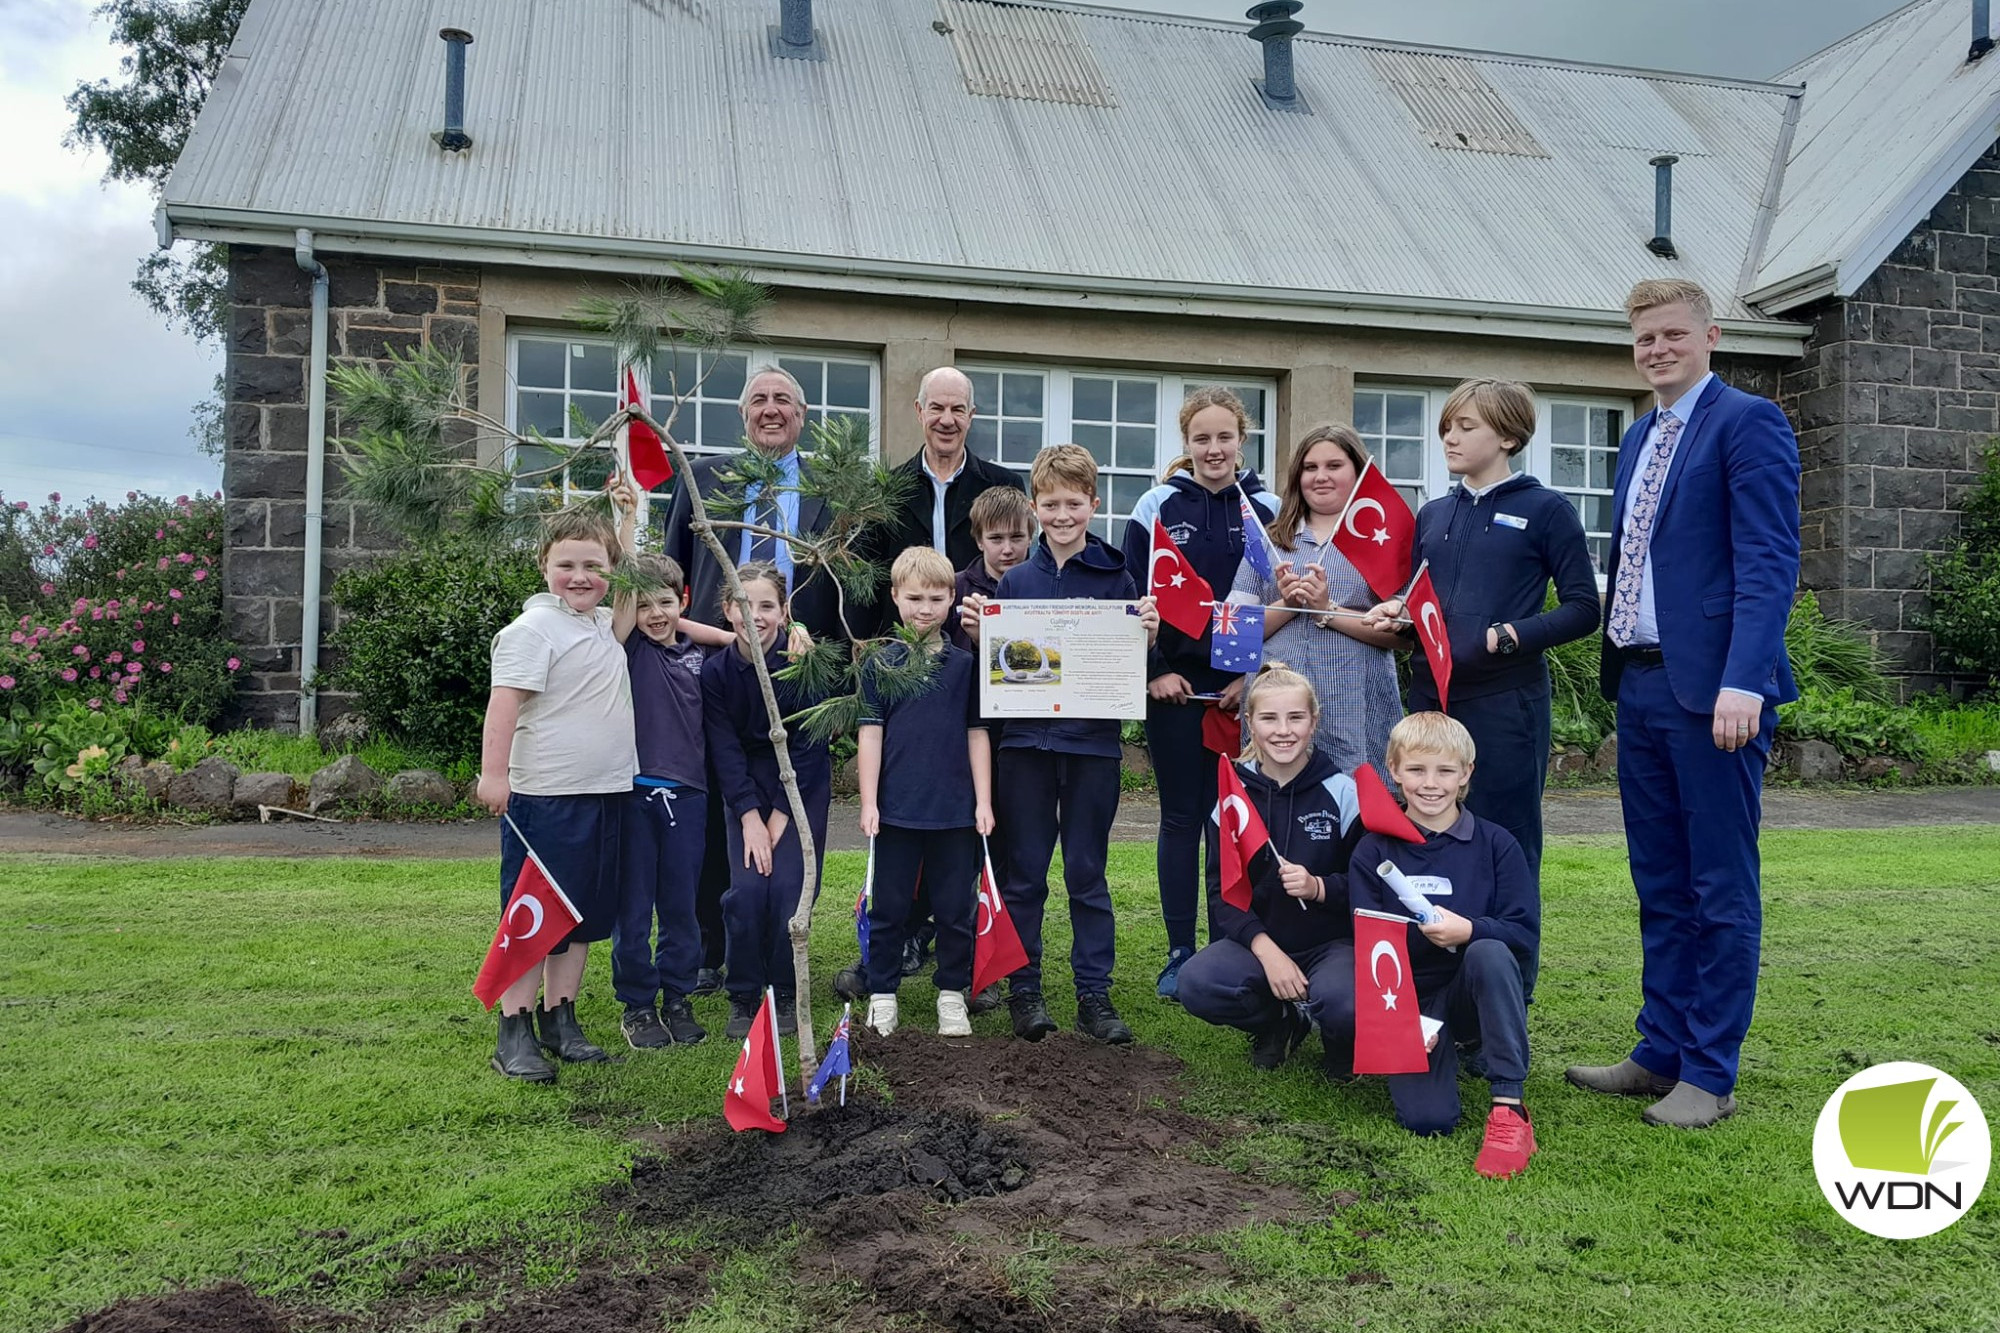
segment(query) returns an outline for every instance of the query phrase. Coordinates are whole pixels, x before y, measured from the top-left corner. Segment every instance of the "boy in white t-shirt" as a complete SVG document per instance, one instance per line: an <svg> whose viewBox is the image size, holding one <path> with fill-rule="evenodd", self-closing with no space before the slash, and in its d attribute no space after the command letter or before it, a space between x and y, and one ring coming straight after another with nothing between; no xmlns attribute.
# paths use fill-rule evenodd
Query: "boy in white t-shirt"
<svg viewBox="0 0 2000 1333"><path fill-rule="evenodd" d="M588 942L610 938L617 909L620 813L638 769L631 693L624 649L614 633L612 609L603 605L617 537L607 521L568 510L553 516L545 527L538 558L548 591L530 596L521 615L496 635L492 645L491 692L484 725L477 799L491 810L511 816L501 824L502 911L526 859L526 842L584 919L556 951L504 992L499 1003L499 1037L491 1065L505 1076L536 1082L553 1081L557 1069L541 1052L572 1062L604 1061L604 1051L583 1037L573 1005L584 972Z"/></svg>

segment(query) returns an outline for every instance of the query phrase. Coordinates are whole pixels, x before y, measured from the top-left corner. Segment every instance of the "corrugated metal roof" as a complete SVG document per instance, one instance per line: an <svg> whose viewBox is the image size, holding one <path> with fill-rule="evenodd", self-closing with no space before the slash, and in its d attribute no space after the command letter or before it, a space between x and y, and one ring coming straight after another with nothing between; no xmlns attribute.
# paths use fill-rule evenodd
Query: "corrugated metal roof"
<svg viewBox="0 0 2000 1333"><path fill-rule="evenodd" d="M1831 293L1850 295L2000 133L2000 54L1967 64L1971 7L1967 0L1918 0L1789 69L1784 77L1805 84L1802 106L1768 243L1746 290L1763 294L1777 307Z"/></svg>
<svg viewBox="0 0 2000 1333"><path fill-rule="evenodd" d="M1297 82L1313 114L1271 112L1256 92L1262 55L1238 25L1055 5L989 5L980 0L845 0L816 7L825 61L774 59L765 38L778 0L256 0L165 195L170 218L238 211L272 221L346 219L363 235L372 227L434 228L676 247L879 261L950 273L998 272L1187 286L1609 312L1641 276L1693 276L1719 295L1736 290L1790 91L1781 87L1301 34L1293 43ZM1510 152L1445 151L1381 76L1381 61L1462 70ZM468 153L444 154L430 140L442 110L443 25L469 29ZM1651 256L1653 177L1647 157L1677 151L1674 261ZM1063 55L1030 49L1038 35L1071 44ZM1749 308L1724 301L1720 315L1756 320Z"/></svg>

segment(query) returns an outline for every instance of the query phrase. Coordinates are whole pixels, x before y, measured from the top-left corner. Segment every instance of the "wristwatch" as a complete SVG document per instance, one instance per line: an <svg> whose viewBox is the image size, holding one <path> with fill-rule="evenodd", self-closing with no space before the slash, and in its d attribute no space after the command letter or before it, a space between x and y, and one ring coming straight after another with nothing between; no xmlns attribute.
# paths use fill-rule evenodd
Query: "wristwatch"
<svg viewBox="0 0 2000 1333"><path fill-rule="evenodd" d="M1497 623L1491 626L1496 635L1497 652L1501 655L1509 655L1517 651L1520 643L1504 623Z"/></svg>

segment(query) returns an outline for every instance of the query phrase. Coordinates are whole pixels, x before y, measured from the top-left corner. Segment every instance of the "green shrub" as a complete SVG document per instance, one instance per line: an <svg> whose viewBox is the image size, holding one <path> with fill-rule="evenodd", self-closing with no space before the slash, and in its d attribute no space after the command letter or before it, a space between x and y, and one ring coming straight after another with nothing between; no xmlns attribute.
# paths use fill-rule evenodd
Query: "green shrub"
<svg viewBox="0 0 2000 1333"><path fill-rule="evenodd" d="M1931 756L1910 709L1858 696L1851 688L1827 689L1816 687L1802 692L1800 699L1779 708L1779 735L1787 740L1820 740L1832 744L1844 757L1857 759L1877 755L1923 762Z"/></svg>
<svg viewBox="0 0 2000 1333"><path fill-rule="evenodd" d="M544 588L531 551L461 536L445 536L340 575L331 593L344 618L328 642L336 663L321 684L355 696L360 709L379 732L444 761L477 760L484 710L489 691L491 638L520 613L525 599Z"/></svg>
<svg viewBox="0 0 2000 1333"><path fill-rule="evenodd" d="M1957 548L1928 560L1931 584L1930 603L1914 623L1932 634L1940 663L1949 669L1978 676L1990 687L2000 685L2000 443L1990 443L1984 453L1980 481L1962 502L1960 538Z"/></svg>

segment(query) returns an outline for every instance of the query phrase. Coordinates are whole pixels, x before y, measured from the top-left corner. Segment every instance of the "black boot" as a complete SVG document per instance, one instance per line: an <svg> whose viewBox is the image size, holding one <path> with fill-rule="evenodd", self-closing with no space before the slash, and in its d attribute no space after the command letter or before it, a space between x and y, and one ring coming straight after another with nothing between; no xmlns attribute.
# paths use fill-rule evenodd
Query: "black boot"
<svg viewBox="0 0 2000 1333"><path fill-rule="evenodd" d="M858 966L851 966L842 969L835 975L832 985L836 997L849 1002L864 1002L869 993L862 969Z"/></svg>
<svg viewBox="0 0 2000 1333"><path fill-rule="evenodd" d="M796 1003L796 992L775 992L776 1025L779 1036L788 1036L795 1035L797 1030Z"/></svg>
<svg viewBox="0 0 2000 1333"><path fill-rule="evenodd" d="M536 1043L530 1011L524 1010L512 1015L504 1014L499 1016L496 1050L490 1062L493 1069L508 1077L535 1083L553 1082L557 1077L557 1069L544 1058Z"/></svg>
<svg viewBox="0 0 2000 1333"><path fill-rule="evenodd" d="M1254 1068L1272 1072L1282 1066L1310 1032L1312 1024L1291 1003L1281 1003L1281 1015L1272 1023L1254 1033L1250 1061Z"/></svg>
<svg viewBox="0 0 2000 1333"><path fill-rule="evenodd" d="M1075 1026L1079 1032L1095 1040L1113 1045L1129 1044L1134 1041L1134 1034L1117 1013L1106 995L1079 995L1078 1010Z"/></svg>
<svg viewBox="0 0 2000 1333"><path fill-rule="evenodd" d="M551 1009L545 1008L538 1010L540 1044L544 1050L566 1062L587 1063L608 1061L608 1055L584 1036L577 1021L572 998Z"/></svg>
<svg viewBox="0 0 2000 1333"><path fill-rule="evenodd" d="M1057 1029L1057 1025L1050 1015L1039 991L1012 991L1008 999L1014 1033L1017 1038L1037 1043Z"/></svg>

